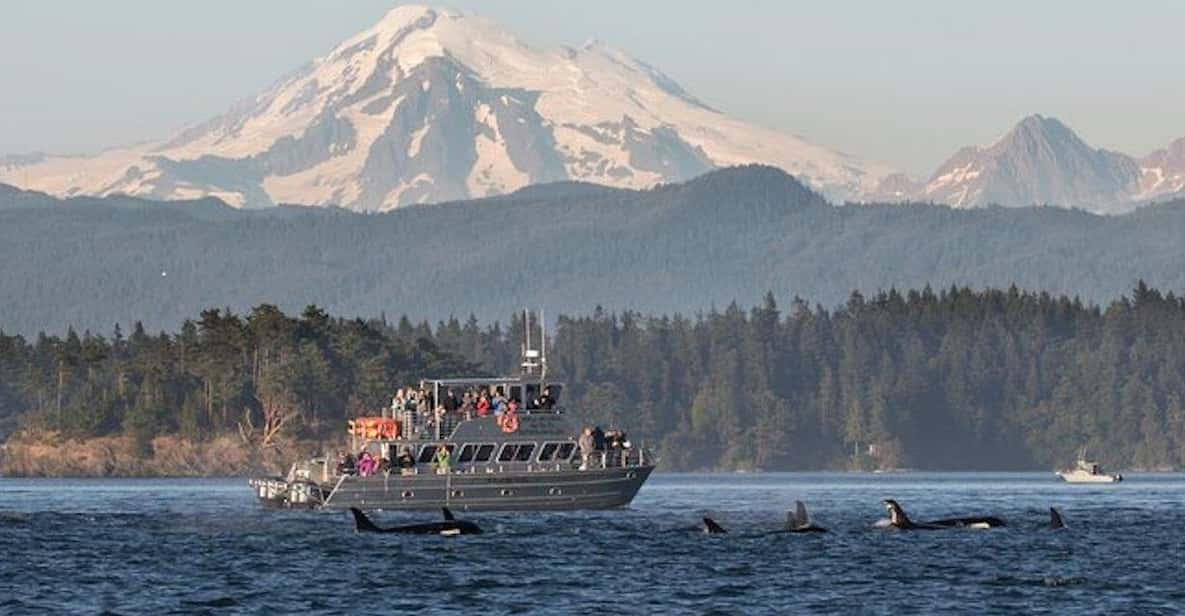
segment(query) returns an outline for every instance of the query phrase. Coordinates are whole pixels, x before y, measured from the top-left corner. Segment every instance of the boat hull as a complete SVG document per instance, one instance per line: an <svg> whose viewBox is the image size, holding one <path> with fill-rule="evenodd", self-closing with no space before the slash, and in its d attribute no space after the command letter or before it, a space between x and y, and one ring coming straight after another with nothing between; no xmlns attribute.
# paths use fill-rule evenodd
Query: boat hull
<svg viewBox="0 0 1185 616"><path fill-rule="evenodd" d="M500 510L511 511L611 509L625 507L631 502L654 468L650 465L586 470L536 471L485 473L417 474L413 475L383 474L367 477L347 476L334 486L322 486L327 496L321 507L333 509L358 508L388 510L433 510L445 506L455 510Z"/></svg>
<svg viewBox="0 0 1185 616"><path fill-rule="evenodd" d="M1121 481L1122 477L1118 475L1100 474L1093 474L1077 471L1064 471L1056 473L1062 480L1068 483L1081 483L1086 484L1109 483L1115 483Z"/></svg>

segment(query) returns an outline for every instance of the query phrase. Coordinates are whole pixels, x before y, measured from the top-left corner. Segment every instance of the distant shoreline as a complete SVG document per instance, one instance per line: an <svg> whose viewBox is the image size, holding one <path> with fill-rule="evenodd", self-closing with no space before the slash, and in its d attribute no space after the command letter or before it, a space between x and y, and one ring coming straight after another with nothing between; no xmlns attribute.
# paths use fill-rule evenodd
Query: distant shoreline
<svg viewBox="0 0 1185 616"><path fill-rule="evenodd" d="M86 478L142 478L146 479L185 478L244 478L254 475L281 475L294 460L311 455L318 446L317 442L283 441L273 446L262 448L245 443L242 439L226 435L196 442L175 436L158 436L147 442L138 442L130 436L123 435L80 440L62 438L53 434L35 436L19 433L10 437L0 448L0 477L11 478L81 479Z"/></svg>

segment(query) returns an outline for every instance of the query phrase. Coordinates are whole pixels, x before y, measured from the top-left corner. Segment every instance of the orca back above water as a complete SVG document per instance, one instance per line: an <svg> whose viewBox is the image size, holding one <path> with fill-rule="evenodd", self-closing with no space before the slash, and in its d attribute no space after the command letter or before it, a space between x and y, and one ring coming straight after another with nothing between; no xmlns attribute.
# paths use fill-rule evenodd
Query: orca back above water
<svg viewBox="0 0 1185 616"><path fill-rule="evenodd" d="M479 534L483 533L482 529L472 522L457 520L447 507L443 507L442 512L444 520L440 522L414 524L385 528L378 527L360 510L356 508L350 508L356 527L356 532L362 533L415 534L433 534L447 536Z"/></svg>
<svg viewBox="0 0 1185 616"><path fill-rule="evenodd" d="M1059 511L1053 507L1049 507L1050 519L1049 528L1052 530L1058 530L1066 528L1064 521Z"/></svg>
<svg viewBox="0 0 1185 616"><path fill-rule="evenodd" d="M703 529L706 534L727 534L727 530L722 527L710 517L703 517Z"/></svg>
<svg viewBox="0 0 1185 616"><path fill-rule="evenodd" d="M992 516L976 516L949 518L924 522L913 522L896 500L886 498L883 502L890 514L890 527L900 530L935 530L956 528L979 529L988 529L1006 526L1005 522L1000 518Z"/></svg>
<svg viewBox="0 0 1185 616"><path fill-rule="evenodd" d="M813 524L810 520L805 505L802 501L796 501L796 508L787 514L787 520L784 528L773 533L804 533L827 532L826 528ZM727 534L727 530L710 517L703 517L703 531L707 534Z"/></svg>
<svg viewBox="0 0 1185 616"><path fill-rule="evenodd" d="M827 529L812 523L807 512L805 504L800 500L795 502L795 510L788 513L785 532L796 533L827 532Z"/></svg>

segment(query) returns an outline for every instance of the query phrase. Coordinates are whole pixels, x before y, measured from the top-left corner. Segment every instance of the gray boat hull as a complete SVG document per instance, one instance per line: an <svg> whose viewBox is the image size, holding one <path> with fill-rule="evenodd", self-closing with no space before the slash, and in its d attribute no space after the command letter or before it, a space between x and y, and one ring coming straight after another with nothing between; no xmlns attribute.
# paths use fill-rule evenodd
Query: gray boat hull
<svg viewBox="0 0 1185 616"><path fill-rule="evenodd" d="M335 486L322 486L328 496L321 507L335 509L359 508L389 510L438 510L442 505L457 510L514 510L519 511L550 510L609 509L627 507L653 470L652 465L583 470L537 471L482 473L418 474L414 475L384 474L367 477L348 476Z"/></svg>

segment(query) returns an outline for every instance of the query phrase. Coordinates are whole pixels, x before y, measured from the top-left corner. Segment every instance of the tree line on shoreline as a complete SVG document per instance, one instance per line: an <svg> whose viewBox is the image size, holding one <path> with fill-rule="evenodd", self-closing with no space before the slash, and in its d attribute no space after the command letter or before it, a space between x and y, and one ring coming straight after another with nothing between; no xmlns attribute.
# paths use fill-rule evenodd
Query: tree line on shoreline
<svg viewBox="0 0 1185 616"><path fill-rule="evenodd" d="M890 290L867 298L857 293L833 310L794 299L783 309L769 293L760 305L746 310L735 304L697 315L647 316L631 312L559 317L550 340L550 367L556 379L567 382L562 402L587 420L628 430L632 438L657 447L664 467L673 470L726 469L790 470L831 468L1036 469L1067 464L1082 446L1095 458L1117 468L1180 468L1185 463L1185 299L1139 284L1129 295L1100 307L1073 298L1011 289ZM150 456L153 437L167 434L198 442L230 433L262 449L281 439L333 440L341 436L347 418L374 413L388 403L394 390L427 376L508 374L515 370L526 321L517 314L504 325L452 318L438 323L334 318L312 305L294 317L264 303L244 315L211 308L171 333L150 334L138 325L106 335L87 332L27 339L0 332L0 434L50 432L74 439L127 434Z"/></svg>

